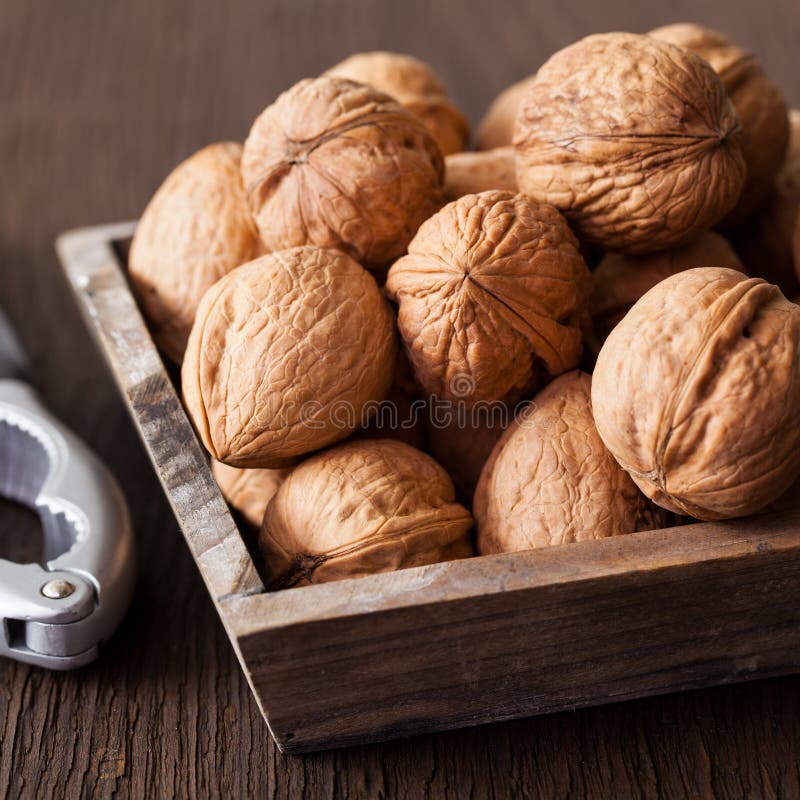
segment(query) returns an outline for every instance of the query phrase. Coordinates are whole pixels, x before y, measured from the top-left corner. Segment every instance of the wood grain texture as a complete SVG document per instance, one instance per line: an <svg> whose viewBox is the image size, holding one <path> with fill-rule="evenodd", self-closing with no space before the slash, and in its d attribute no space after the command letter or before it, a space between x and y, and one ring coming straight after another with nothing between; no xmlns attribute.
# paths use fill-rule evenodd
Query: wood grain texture
<svg viewBox="0 0 800 800"><path fill-rule="evenodd" d="M282 752L301 753L366 743L703 686L795 672L800 668L800 510L717 524L702 523L520 553L471 558L266 594L257 568L229 512L124 276L132 223L82 228L60 235L55 246L86 321L110 367L272 735Z"/></svg>
<svg viewBox="0 0 800 800"><path fill-rule="evenodd" d="M733 523L696 525L573 544L528 553L484 557L270 594L228 598L221 603L223 615L234 634L277 741L287 752L299 752L504 719L800 670L800 511Z"/></svg>
<svg viewBox="0 0 800 800"><path fill-rule="evenodd" d="M793 677L663 697L302 758L282 757L269 741L263 723L136 434L79 319L51 248L56 234L70 227L136 217L162 178L179 159L210 141L243 136L253 116L283 88L302 76L314 74L353 50L380 47L407 50L432 61L475 124L486 102L504 85L532 70L553 50L592 30L640 30L684 18L715 25L757 52L794 107L800 105L796 42L800 19L796 0L679 0L668 7L627 0L549 0L498 4L434 0L389 4L366 0L226 3L178 2L99 3L83 0L60 4L0 0L0 161L3 179L0 207L0 299L33 358L47 402L103 455L121 481L133 509L142 571L130 616L100 662L74 675L53 675L9 662L0 665L0 793L13 797L79 796L450 797L800 797L800 678Z"/></svg>

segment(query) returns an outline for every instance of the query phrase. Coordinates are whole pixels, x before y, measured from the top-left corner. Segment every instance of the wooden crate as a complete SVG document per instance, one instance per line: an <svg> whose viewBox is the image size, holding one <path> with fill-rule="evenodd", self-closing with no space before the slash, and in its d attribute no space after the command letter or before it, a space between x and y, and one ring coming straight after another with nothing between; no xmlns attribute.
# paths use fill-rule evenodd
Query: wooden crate
<svg viewBox="0 0 800 800"><path fill-rule="evenodd" d="M58 238L57 249L87 321L109 363L273 737L283 752L305 752L796 671L800 665L800 510L726 523L698 524L510 555L488 556L326 584L267 593L211 471L127 284L123 243L133 233L133 223L74 230Z"/></svg>

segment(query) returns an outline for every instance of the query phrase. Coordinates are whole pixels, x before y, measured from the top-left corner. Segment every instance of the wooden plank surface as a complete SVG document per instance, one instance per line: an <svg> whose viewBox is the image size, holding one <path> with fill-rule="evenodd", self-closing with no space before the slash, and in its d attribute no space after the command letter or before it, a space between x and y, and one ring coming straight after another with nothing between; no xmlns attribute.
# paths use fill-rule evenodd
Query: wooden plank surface
<svg viewBox="0 0 800 800"><path fill-rule="evenodd" d="M714 684L796 672L800 669L800 512L728 524L700 524L518 554L486 557L284 592L229 599L222 604L228 627L234 630L253 684L263 699L272 732L284 751L299 752L483 723Z"/></svg>
<svg viewBox="0 0 800 800"><path fill-rule="evenodd" d="M384 3L371 0L309 0L230 3L142 0L132 3L0 1L0 300L29 349L48 403L99 451L118 475L132 505L142 568L132 612L99 663L75 675L53 675L12 663L0 664L0 791L10 797L127 796L409 797L797 797L800 793L800 678L793 677L653 699L301 758L282 757L273 746L150 466L107 374L83 328L53 254L53 237L66 228L135 217L166 172L182 157L211 140L243 137L252 118L284 87L354 50L381 47L410 51L433 62L474 123L495 91L536 67L551 51L592 30L642 30L684 17L715 25L758 52L793 106L800 106L800 11L796 0L678 0L669 6L629 0L515 0L502 4L433 0ZM23 533L34 534L27 517L0 505L0 528L20 519Z"/></svg>

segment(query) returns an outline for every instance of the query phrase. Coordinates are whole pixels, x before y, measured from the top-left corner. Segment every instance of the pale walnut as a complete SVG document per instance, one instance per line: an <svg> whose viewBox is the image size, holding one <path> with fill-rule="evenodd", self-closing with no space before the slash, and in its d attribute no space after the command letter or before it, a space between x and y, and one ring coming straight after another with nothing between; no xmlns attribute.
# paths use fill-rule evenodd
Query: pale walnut
<svg viewBox="0 0 800 800"><path fill-rule="evenodd" d="M752 272L780 286L785 294L797 294L800 290L800 252L796 261L792 251L793 230L800 224L800 110L793 109L789 113L791 136L787 155L773 188L764 204L736 233L734 243Z"/></svg>
<svg viewBox="0 0 800 800"><path fill-rule="evenodd" d="M259 237L248 211L240 174L241 145L232 141L211 145L197 152L174 169L154 195L138 223L128 259L130 280L148 320L153 338L170 359L180 364L200 300L207 288L233 269L255 257L260 251Z"/></svg>
<svg viewBox="0 0 800 800"><path fill-rule="evenodd" d="M479 150L489 150L513 145L514 129L515 123L524 94L532 84L536 76L532 75L508 87L500 93L490 105L478 126L477 133L477 146Z"/></svg>
<svg viewBox="0 0 800 800"><path fill-rule="evenodd" d="M784 298L778 287L729 269L703 268L681 272L659 283L639 300L609 336L599 354L593 378L592 401L597 428L606 446L647 495L664 508L703 520L726 519L756 512L778 497L800 473L800 308Z"/></svg>
<svg viewBox="0 0 800 800"><path fill-rule="evenodd" d="M771 189L785 156L789 138L789 129L786 104L779 89L767 76L754 55L738 47L720 33L696 24L678 23L659 28L650 32L650 36L691 50L709 62L719 76L734 107L742 127L742 150L747 171L747 177L737 205L720 224L726 228L738 225L762 204Z"/></svg>
<svg viewBox="0 0 800 800"><path fill-rule="evenodd" d="M535 397L533 403L517 417L495 446L481 474L474 502L478 551L482 554L519 551L666 527L671 523L671 515L649 502L604 446L595 428L590 401L591 379L587 374L574 371L558 378Z"/></svg>
<svg viewBox="0 0 800 800"><path fill-rule="evenodd" d="M622 319L635 302L660 281L687 269L702 267L723 267L746 272L745 268L728 241L718 233L708 231L686 245L657 253L639 256L610 253L604 256L592 274L593 288L591 299L591 310L594 336L602 343L611 331Z"/></svg>
<svg viewBox="0 0 800 800"><path fill-rule="evenodd" d="M382 51L353 54L325 72L325 76L342 78L369 85L394 98L424 123L436 141L443 155L462 151L469 140L469 125L463 114L448 97L444 87L432 68L417 58L404 54Z"/></svg>
<svg viewBox="0 0 800 800"><path fill-rule="evenodd" d="M639 253L659 251L685 243L721 220L736 204L745 176L740 124L718 76L706 62L691 52L646 36L615 33L590 36L557 53L541 68L523 99L515 130L517 182L521 191L562 210L580 238L605 249Z"/></svg>
<svg viewBox="0 0 800 800"><path fill-rule="evenodd" d="M229 504L240 513L247 524L254 528L260 528L266 507L291 470L283 469L243 469L232 467L217 461L212 461L212 473L223 495Z"/></svg>
<svg viewBox="0 0 800 800"><path fill-rule="evenodd" d="M305 244L340 248L367 267L380 267L402 254L421 223L442 205L443 157L424 125L393 99L371 87L338 78L302 80L275 100L256 120L244 145L242 172L251 211L268 252Z"/></svg>
<svg viewBox="0 0 800 800"><path fill-rule="evenodd" d="M240 267L213 286L203 297L181 371L185 404L202 442L214 458L232 466L274 468L287 466L300 456L347 437L358 425L365 405L382 400L391 385L396 347L393 317L372 276L341 251L304 246L268 255Z"/></svg>
<svg viewBox="0 0 800 800"><path fill-rule="evenodd" d="M474 408L472 413L465 414L463 420L454 419L447 424L439 424L430 414L426 417L428 450L431 454L447 471L455 485L457 498L466 505L470 507L482 469L498 440L507 426L510 411L499 407L482 409L478 414Z"/></svg>
<svg viewBox="0 0 800 800"><path fill-rule="evenodd" d="M267 507L259 539L271 589L351 578L454 559L473 555L470 533L472 519L467 509L455 502L453 484L443 469L429 456L401 442L385 440L349 442L307 459L290 474Z"/></svg>
<svg viewBox="0 0 800 800"><path fill-rule="evenodd" d="M444 187L445 199L449 201L455 200L467 194L473 194L489 190L498 190L517 191L514 150L511 146L479 152L467 152L457 153L447 156L445 160L445 183Z"/></svg>
<svg viewBox="0 0 800 800"><path fill-rule="evenodd" d="M481 401L502 401L511 403L538 387L546 374L556 375L576 367L582 351L582 316L589 289L589 274L575 239L562 216L553 208L522 195L505 192L489 192L466 196L446 206L422 225L407 254L391 267L385 289L399 305L398 323L404 346L419 383L429 395L470 407Z"/></svg>

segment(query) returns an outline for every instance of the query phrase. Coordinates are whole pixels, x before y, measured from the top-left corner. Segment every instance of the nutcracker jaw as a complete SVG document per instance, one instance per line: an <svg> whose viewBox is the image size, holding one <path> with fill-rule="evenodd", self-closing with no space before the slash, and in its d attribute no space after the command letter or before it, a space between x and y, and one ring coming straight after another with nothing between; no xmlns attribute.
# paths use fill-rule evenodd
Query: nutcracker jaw
<svg viewBox="0 0 800 800"><path fill-rule="evenodd" d="M82 666L97 657L99 645L109 637L128 608L134 580L132 534L127 506L116 482L92 452L44 408L33 389L18 378L0 376L0 496L28 505L40 515L45 541L43 564L19 564L0 559L0 655L60 671Z"/></svg>

